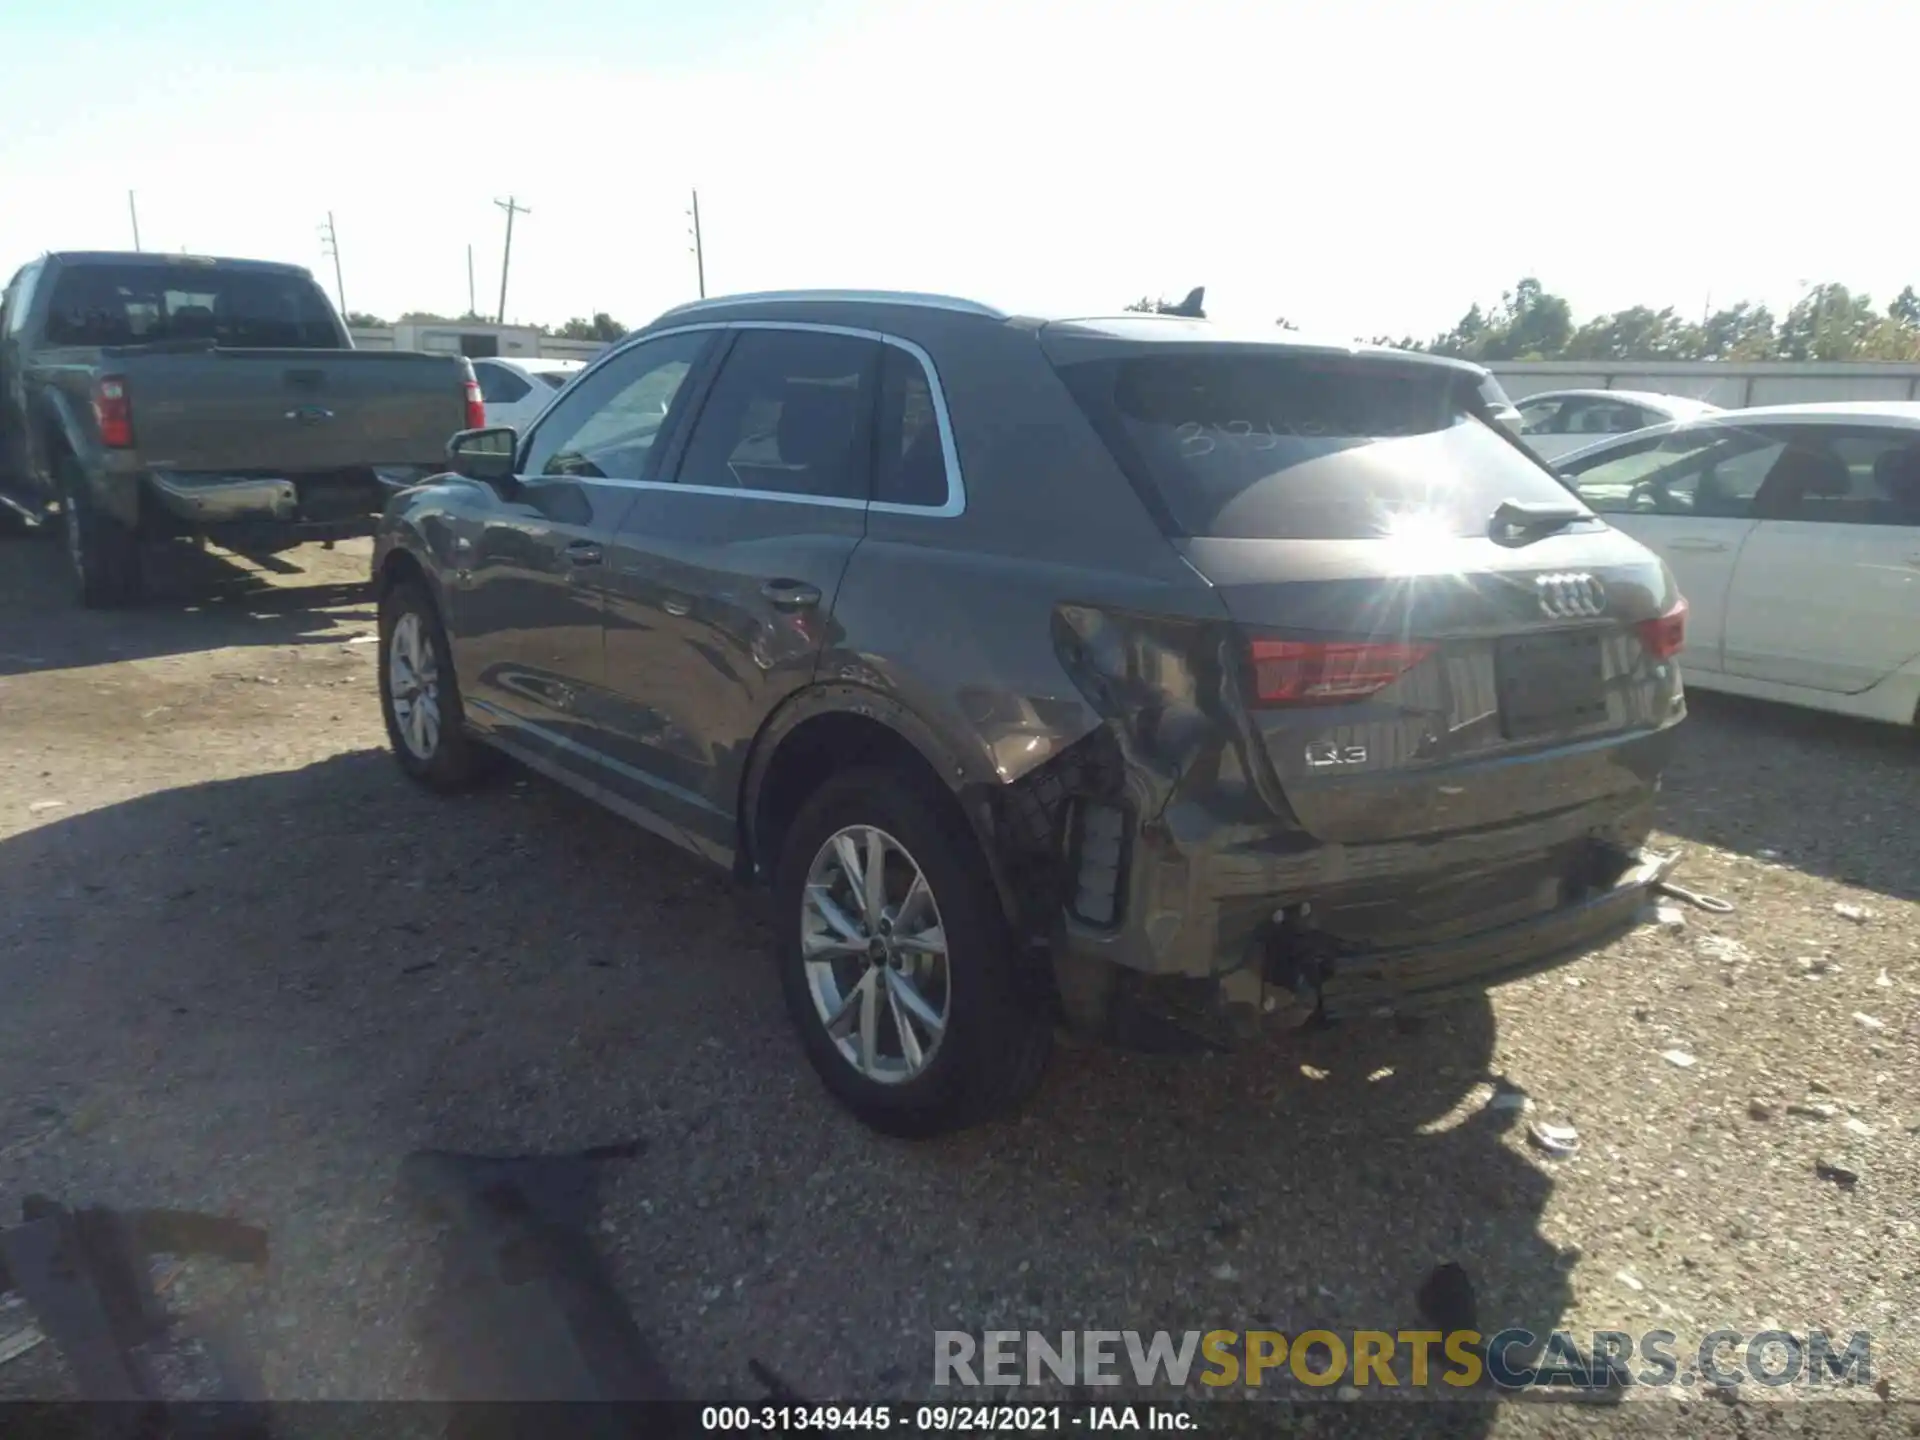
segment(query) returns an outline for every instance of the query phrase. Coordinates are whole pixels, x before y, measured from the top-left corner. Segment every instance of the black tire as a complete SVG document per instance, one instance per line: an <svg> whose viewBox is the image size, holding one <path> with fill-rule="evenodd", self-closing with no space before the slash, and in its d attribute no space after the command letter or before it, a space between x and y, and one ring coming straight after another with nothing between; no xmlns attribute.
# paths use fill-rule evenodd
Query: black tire
<svg viewBox="0 0 1920 1440"><path fill-rule="evenodd" d="M920 778L889 768L858 768L830 777L811 795L787 830L775 871L773 920L777 963L787 1007L811 1063L831 1093L866 1125L889 1135L921 1139L974 1125L1014 1109L1036 1090L1050 1052L1054 1025L1045 1003L1022 982L1019 954L980 849L953 805ZM946 941L948 1007L943 1037L917 1076L885 1084L859 1072L833 1040L810 991L802 952L803 896L814 860L835 834L850 826L871 826L893 837L919 867L934 896Z"/></svg>
<svg viewBox="0 0 1920 1440"><path fill-rule="evenodd" d="M379 693L384 723L395 758L407 776L435 791L451 793L468 788L488 774L490 753L467 733L457 679L445 631L433 600L419 583L404 581L387 590L379 609L377 658ZM393 656L395 636L410 618L432 655L434 665L433 694L438 717L431 744L422 744L396 710Z"/></svg>
<svg viewBox="0 0 1920 1440"><path fill-rule="evenodd" d="M65 454L55 461L55 473L60 493L65 547L78 601L84 608L110 608L138 601L144 590L140 543L136 531L94 507L78 463Z"/></svg>

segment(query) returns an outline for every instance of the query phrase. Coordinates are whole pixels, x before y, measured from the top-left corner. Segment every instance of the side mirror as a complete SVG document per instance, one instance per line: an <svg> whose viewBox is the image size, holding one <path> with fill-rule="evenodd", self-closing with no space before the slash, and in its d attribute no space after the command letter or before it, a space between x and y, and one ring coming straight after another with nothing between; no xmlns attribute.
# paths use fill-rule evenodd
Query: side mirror
<svg viewBox="0 0 1920 1440"><path fill-rule="evenodd" d="M456 433L448 442L447 455L453 472L498 487L511 486L514 479L518 437L515 428L502 426L466 430Z"/></svg>

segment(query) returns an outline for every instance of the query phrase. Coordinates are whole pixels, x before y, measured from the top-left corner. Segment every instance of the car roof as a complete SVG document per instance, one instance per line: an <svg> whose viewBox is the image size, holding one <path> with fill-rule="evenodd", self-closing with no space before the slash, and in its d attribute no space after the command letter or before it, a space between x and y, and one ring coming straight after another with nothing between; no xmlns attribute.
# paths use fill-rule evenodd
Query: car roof
<svg viewBox="0 0 1920 1440"><path fill-rule="evenodd" d="M1106 316L1077 314L1063 310L1053 313L1013 312L979 301L931 292L821 289L756 292L697 300L668 310L644 328L649 331L666 325L735 318L815 320L839 310L850 324L880 309L921 310L974 317L985 323L1043 330L1064 337L1146 344L1221 345L1325 354L1375 355L1482 376L1486 367L1454 358L1315 337L1273 326L1248 326L1208 319L1146 312L1130 312Z"/></svg>
<svg viewBox="0 0 1920 1440"><path fill-rule="evenodd" d="M1696 431L1783 422L1805 424L1858 425L1864 423L1920 430L1920 401L1850 401L1842 402L1814 402L1710 411L1650 426L1628 434L1610 436L1553 461L1558 468L1605 451L1650 437L1684 431Z"/></svg>
<svg viewBox="0 0 1920 1440"><path fill-rule="evenodd" d="M517 367L529 373L579 370L587 363L580 360L554 357L488 356L475 358L480 361L488 361Z"/></svg>
<svg viewBox="0 0 1920 1440"><path fill-rule="evenodd" d="M1534 392L1519 398L1516 404L1526 404L1547 399L1613 399L1646 407L1666 409L1675 414L1689 415L1714 411L1723 408L1696 397L1659 392L1620 389L1576 388Z"/></svg>
<svg viewBox="0 0 1920 1440"><path fill-rule="evenodd" d="M151 252L50 251L46 258L61 265L109 264L119 266L209 266L219 268L311 276L311 271L305 267L285 262L230 257Z"/></svg>

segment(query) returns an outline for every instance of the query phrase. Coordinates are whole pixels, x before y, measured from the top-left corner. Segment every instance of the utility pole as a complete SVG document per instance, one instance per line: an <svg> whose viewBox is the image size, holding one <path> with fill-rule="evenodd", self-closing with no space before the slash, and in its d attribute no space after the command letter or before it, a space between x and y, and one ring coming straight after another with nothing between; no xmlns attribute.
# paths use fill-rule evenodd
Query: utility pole
<svg viewBox="0 0 1920 1440"><path fill-rule="evenodd" d="M337 242L333 213L328 212L325 224L321 230L323 253L333 259L336 276L336 296L343 321L347 313L344 297L344 289L341 262Z"/></svg>
<svg viewBox="0 0 1920 1440"><path fill-rule="evenodd" d="M506 212L506 234L503 255L500 297L496 323L504 325L508 278L514 217L518 213L532 213L528 207L519 206L515 198L511 196L505 201L495 200L495 204Z"/></svg>
<svg viewBox="0 0 1920 1440"><path fill-rule="evenodd" d="M696 259L699 298L706 298L704 279L704 257L698 203L697 188L692 191L691 218L691 237L693 241L692 251Z"/></svg>
<svg viewBox="0 0 1920 1440"><path fill-rule="evenodd" d="M473 248L470 243L467 247L467 267L469 286L469 308L467 314L469 318L477 318L478 314L475 287L473 256Z"/></svg>
<svg viewBox="0 0 1920 1440"><path fill-rule="evenodd" d="M133 243L135 252L140 252L142 248L139 231L135 193L131 188L128 192L129 209L133 235Z"/></svg>

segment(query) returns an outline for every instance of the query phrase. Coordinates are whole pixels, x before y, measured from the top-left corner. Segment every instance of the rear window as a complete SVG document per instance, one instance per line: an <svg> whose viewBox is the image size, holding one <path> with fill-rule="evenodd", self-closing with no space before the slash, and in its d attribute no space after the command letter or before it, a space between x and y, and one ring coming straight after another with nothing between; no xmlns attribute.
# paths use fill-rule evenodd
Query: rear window
<svg viewBox="0 0 1920 1440"><path fill-rule="evenodd" d="M534 372L535 377L556 391L564 387L576 372L570 371L553 371L543 370Z"/></svg>
<svg viewBox="0 0 1920 1440"><path fill-rule="evenodd" d="M1480 417L1489 407L1470 374L1431 366L1291 355L1214 354L1161 355L1064 364L1061 375L1151 509L1175 536L1263 539L1355 539L1408 533L1483 535L1501 501L1568 505L1571 497L1555 478Z"/></svg>
<svg viewBox="0 0 1920 1440"><path fill-rule="evenodd" d="M335 348L344 344L331 306L312 279L297 274L191 265L86 265L63 271L55 286L45 327L49 343L94 346L132 345L171 340L208 339L227 347L294 348Z"/></svg>

